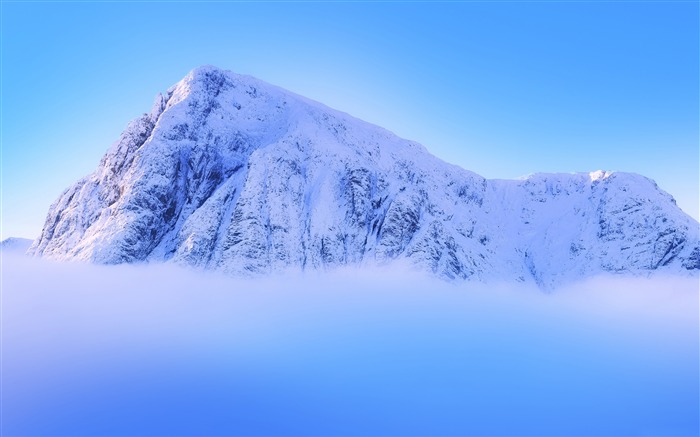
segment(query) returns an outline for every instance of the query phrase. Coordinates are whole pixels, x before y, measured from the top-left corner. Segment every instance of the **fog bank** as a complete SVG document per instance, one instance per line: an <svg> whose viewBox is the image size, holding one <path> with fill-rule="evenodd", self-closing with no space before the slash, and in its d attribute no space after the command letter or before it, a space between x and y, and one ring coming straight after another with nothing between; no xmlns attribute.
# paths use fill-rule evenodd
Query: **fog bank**
<svg viewBox="0 0 700 437"><path fill-rule="evenodd" d="M2 435L405 435L568 436L697 435L699 431L698 278L642 278L600 277L548 294L519 285L448 284L403 271L353 269L252 280L240 280L163 265L106 267L71 263L58 264L29 258L4 256L2 280Z"/></svg>

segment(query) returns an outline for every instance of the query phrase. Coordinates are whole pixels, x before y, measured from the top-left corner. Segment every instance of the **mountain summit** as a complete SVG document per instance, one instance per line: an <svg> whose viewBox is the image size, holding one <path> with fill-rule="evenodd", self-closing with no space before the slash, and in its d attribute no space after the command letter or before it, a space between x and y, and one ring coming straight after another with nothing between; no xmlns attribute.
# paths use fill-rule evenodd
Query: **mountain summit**
<svg viewBox="0 0 700 437"><path fill-rule="evenodd" d="M41 234L28 252L56 259L77 259L106 264L151 261L168 261L235 274L261 274L288 269L314 269L351 264L376 264L401 259L446 279L521 280L547 287L601 272L647 272L659 269L672 273L697 273L700 268L699 224L680 210L672 197L646 177L625 173L536 174L521 180L490 180L436 158L419 144L399 138L383 129L258 80L208 66L196 69L158 98L150 112L131 122L102 159L96 171L67 189L51 207Z"/></svg>

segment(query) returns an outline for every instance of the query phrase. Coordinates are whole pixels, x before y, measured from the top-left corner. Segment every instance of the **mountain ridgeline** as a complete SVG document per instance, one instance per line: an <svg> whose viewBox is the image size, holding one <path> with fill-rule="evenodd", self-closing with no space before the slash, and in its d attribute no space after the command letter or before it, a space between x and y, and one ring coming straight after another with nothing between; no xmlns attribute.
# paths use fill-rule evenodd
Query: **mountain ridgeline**
<svg viewBox="0 0 700 437"><path fill-rule="evenodd" d="M151 112L131 122L102 159L96 171L69 187L50 208L42 233L28 253L60 260L76 259L106 264L167 261L239 275L256 275L295 269L320 269L346 265L372 265L400 261L447 279L533 282L545 288L603 272L696 274L700 268L699 224L677 207L673 198L644 176L626 173L536 174L521 180L490 180L436 158L420 145L397 137L388 131L256 79L209 67L200 67L157 98Z"/></svg>

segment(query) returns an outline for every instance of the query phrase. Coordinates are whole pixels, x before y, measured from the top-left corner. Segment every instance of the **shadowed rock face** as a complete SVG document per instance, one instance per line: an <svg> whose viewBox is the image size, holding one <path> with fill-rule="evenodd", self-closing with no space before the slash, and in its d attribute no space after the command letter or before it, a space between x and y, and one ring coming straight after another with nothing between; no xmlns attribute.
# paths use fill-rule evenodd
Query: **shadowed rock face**
<svg viewBox="0 0 700 437"><path fill-rule="evenodd" d="M700 269L698 223L681 211L672 198L643 176L622 173L538 174L522 180L489 180L435 158L418 144L397 137L387 131L255 79L210 67L198 68L156 100L151 112L130 123L94 172L66 190L50 208L42 233L30 249L30 253L56 259L78 259L107 264L146 261L169 261L236 274L261 274L293 268L316 269L349 264L384 263L400 259L446 279L510 280L534 281L544 288L603 271L646 272L659 269L674 273L692 274Z"/></svg>

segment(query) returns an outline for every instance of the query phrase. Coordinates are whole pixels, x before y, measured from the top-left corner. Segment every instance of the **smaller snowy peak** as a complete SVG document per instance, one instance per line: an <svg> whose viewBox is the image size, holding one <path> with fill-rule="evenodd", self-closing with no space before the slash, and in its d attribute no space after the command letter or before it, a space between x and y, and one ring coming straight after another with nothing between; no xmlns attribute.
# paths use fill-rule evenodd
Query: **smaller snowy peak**
<svg viewBox="0 0 700 437"><path fill-rule="evenodd" d="M590 178L591 182L598 181L606 179L614 173L612 171L598 170L589 173Z"/></svg>
<svg viewBox="0 0 700 437"><path fill-rule="evenodd" d="M540 172L530 173L514 179L518 181L525 181L538 182L546 180L569 180L573 179L578 180L587 180L589 183L606 179L615 173L616 175L620 172L616 172L604 170L596 170L598 171L586 172L558 172L554 173ZM634 173L626 173L630 175Z"/></svg>
<svg viewBox="0 0 700 437"><path fill-rule="evenodd" d="M568 187L578 190L612 186L626 187L633 191L637 191L640 186L646 191L660 191L658 185L651 179L637 173L600 170L590 172L558 173L532 173L514 180L504 179L499 179L493 180L500 183L509 184L513 184L525 187L545 187L550 191L554 187Z"/></svg>
<svg viewBox="0 0 700 437"><path fill-rule="evenodd" d="M0 242L0 251L4 254L11 254L24 255L27 251L33 242L33 240L22 238L10 237Z"/></svg>

